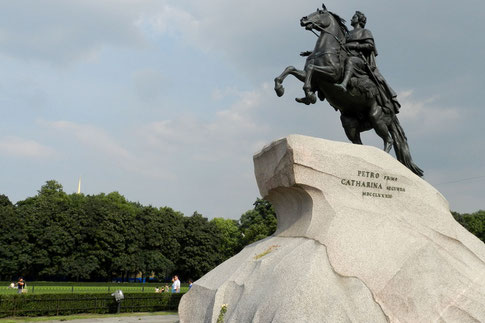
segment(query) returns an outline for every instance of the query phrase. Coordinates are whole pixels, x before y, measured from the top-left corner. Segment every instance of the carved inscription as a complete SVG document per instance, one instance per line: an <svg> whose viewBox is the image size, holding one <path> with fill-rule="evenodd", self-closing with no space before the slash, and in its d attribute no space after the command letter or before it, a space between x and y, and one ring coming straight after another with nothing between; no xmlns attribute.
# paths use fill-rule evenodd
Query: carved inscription
<svg viewBox="0 0 485 323"><path fill-rule="evenodd" d="M401 192L406 192L406 189L404 187L400 186L398 177L385 174L381 174L377 172L368 171L362 170L358 170L354 179L346 178L341 179L341 185L349 186L362 189L362 197L383 198L389 199L394 197L392 193Z"/></svg>

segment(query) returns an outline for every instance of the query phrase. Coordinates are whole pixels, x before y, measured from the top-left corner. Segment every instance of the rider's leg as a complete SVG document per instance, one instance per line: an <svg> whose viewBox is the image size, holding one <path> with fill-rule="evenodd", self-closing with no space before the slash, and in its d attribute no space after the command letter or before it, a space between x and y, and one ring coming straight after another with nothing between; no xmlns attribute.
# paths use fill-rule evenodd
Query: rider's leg
<svg viewBox="0 0 485 323"><path fill-rule="evenodd" d="M338 87L344 91L348 90L347 89L347 86L353 73L354 67L353 57L348 57L345 62L345 68L344 77L341 83L335 84Z"/></svg>
<svg viewBox="0 0 485 323"><path fill-rule="evenodd" d="M384 113L381 107L375 102L370 109L369 114L369 118L378 136L382 138L384 142L384 149L387 153L392 149L393 140L391 136L387 125L384 119Z"/></svg>
<svg viewBox="0 0 485 323"><path fill-rule="evenodd" d="M308 64L305 68L306 74L305 84L303 88L305 92L305 97L296 99L297 102L308 104L316 103L317 97L315 94L315 89L313 89L311 85L313 75L316 71L320 79L326 80L328 82L334 83L338 81L340 75L338 69L334 66L320 66L312 64ZM324 99L323 94L319 95L319 97L322 101Z"/></svg>

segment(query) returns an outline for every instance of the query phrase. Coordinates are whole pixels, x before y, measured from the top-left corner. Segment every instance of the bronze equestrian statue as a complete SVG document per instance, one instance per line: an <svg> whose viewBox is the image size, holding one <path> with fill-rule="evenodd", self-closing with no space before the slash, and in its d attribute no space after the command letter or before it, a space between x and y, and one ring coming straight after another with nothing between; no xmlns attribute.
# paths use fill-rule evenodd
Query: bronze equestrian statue
<svg viewBox="0 0 485 323"><path fill-rule="evenodd" d="M299 55L307 56L304 70L299 70L292 66L288 66L281 75L275 78L275 90L278 96L285 94L282 84L284 79L291 74L304 83L303 89L305 94L304 98L297 98L296 101L307 105L316 103L317 97L322 101L326 99L330 105L340 112L342 125L349 140L355 144L362 144L360 133L372 129L384 140L384 151L389 152L393 146L397 159L412 171L419 176L423 176L423 172L412 160L405 134L396 115L399 111L400 105L396 98L396 94L380 73L376 66L375 59L377 52L372 34L369 30L365 29L366 19L365 15L358 10L352 18L351 23L353 30L349 31L343 19L331 12L323 4L323 10L319 9L307 16L301 18L300 23L305 29L320 33L313 51L303 52Z"/></svg>

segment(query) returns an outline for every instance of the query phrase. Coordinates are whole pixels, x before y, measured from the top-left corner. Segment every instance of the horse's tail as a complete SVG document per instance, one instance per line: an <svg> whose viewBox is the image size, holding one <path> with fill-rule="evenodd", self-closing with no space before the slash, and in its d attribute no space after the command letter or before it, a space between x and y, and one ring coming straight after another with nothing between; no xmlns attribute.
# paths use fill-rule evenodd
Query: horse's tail
<svg viewBox="0 0 485 323"><path fill-rule="evenodd" d="M390 126L390 132L392 137L394 141L394 149L398 160L414 173L420 177L424 175L424 172L413 162L407 141L407 139L403 129L401 127L397 116L394 116L393 120Z"/></svg>

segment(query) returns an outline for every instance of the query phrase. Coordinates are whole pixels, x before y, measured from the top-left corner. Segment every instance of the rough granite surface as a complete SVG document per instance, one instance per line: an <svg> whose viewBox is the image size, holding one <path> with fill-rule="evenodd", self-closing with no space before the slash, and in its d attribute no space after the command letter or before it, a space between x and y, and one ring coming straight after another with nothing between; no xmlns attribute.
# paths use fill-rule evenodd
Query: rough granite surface
<svg viewBox="0 0 485 323"><path fill-rule="evenodd" d="M275 206L278 219L278 228L274 235L250 245L194 283L193 287L182 299L179 306L180 322L216 322L223 304L228 304L224 322L411 322L485 322L485 244L468 232L453 219L446 200L439 192L388 154L374 147L356 145L297 135L292 135L269 144L254 156L255 173L261 195Z"/></svg>

